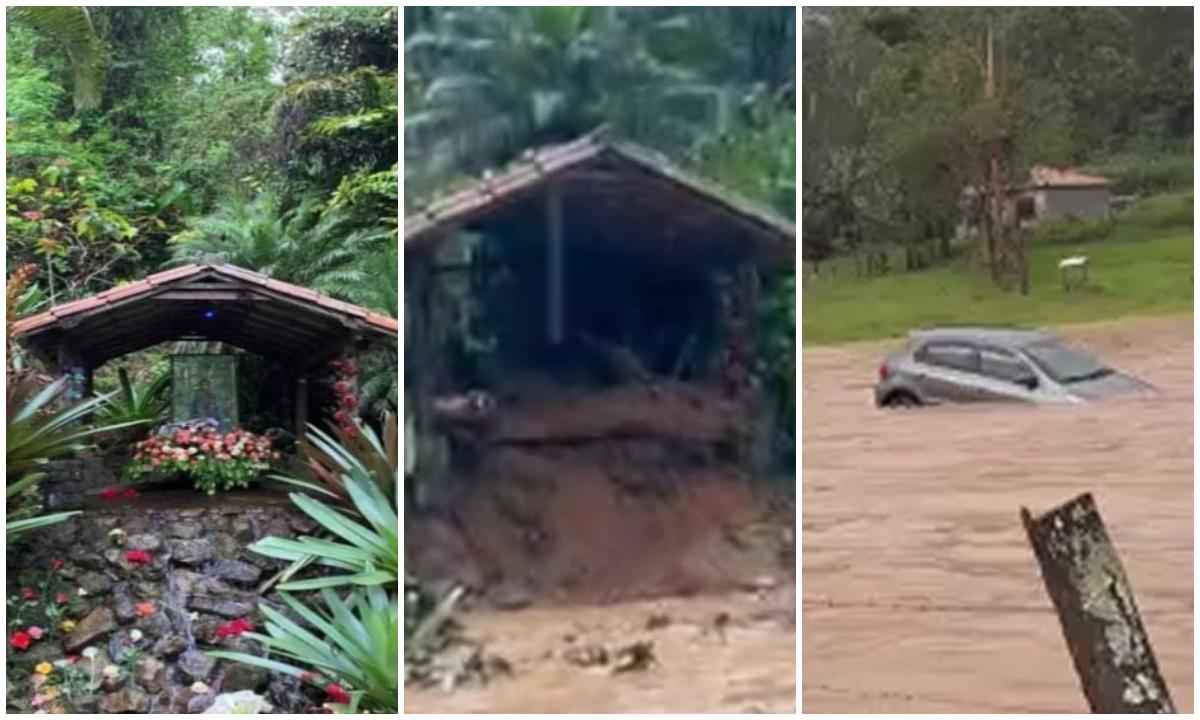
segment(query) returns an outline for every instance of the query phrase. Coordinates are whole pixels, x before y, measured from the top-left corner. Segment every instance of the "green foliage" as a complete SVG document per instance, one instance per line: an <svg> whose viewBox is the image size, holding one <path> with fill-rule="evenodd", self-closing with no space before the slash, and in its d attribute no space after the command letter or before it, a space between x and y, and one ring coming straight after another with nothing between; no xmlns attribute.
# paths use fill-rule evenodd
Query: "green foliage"
<svg viewBox="0 0 1200 720"><path fill-rule="evenodd" d="M966 185L980 186L986 177L991 143L1004 139L1007 182L1020 185L1031 164L1087 165L1119 179L1117 192L1154 192L1191 183L1191 157L1163 164L1161 147L1191 143L1192 84L1181 70L1190 63L1192 30L1190 9L1013 7L971 11L960 8L844 8L804 10L803 156L805 257L816 261L877 242L912 247L948 240L962 215L961 192ZM986 47L990 35L994 52L992 83L988 84Z"/></svg>
<svg viewBox="0 0 1200 720"><path fill-rule="evenodd" d="M1088 166L1086 170L1110 179L1113 183L1112 192L1121 195L1151 195L1177 191L1191 187L1193 183L1193 151L1190 143L1170 151L1148 149L1135 153L1123 153Z"/></svg>
<svg viewBox="0 0 1200 720"><path fill-rule="evenodd" d="M1039 325L1086 322L1139 314L1186 313L1192 312L1194 253L1191 213L1191 194L1149 198L1118 217L1107 240L1075 245L1034 245L1030 254L1034 289L1028 297L1007 294L979 282L977 275L954 265L918 272L868 279L854 279L852 271L840 274L851 279L812 283L804 289L803 338L806 346L904 335L914 327L941 324L1026 324ZM1070 292L1064 292L1057 261L1075 253L1089 256L1089 286ZM1176 224L1164 226L1168 218Z"/></svg>
<svg viewBox="0 0 1200 720"><path fill-rule="evenodd" d="M358 447L358 452L312 426L306 439L321 453L324 484L332 490L294 480L289 481L326 495L349 499L354 515L300 493L289 494L294 504L340 542L305 536L295 540L269 537L250 547L254 552L295 563L305 563L309 561L352 572L313 579L288 582L279 587L284 590L306 590L347 585L395 585L399 566L398 547L397 461L394 441L390 440L387 450L371 430L363 428L368 448ZM394 432L395 423L389 423L390 430Z"/></svg>
<svg viewBox="0 0 1200 720"><path fill-rule="evenodd" d="M352 702L342 710L349 712L395 713L398 709L399 615L397 597L377 586L355 590L343 598L327 588L320 591L321 604L314 608L283 592L280 596L290 612L286 614L266 604L259 606L266 619L267 634L246 633L245 637L261 642L272 656L264 658L244 653L209 651L211 657L231 660L294 676L320 686L327 678L347 689Z"/></svg>
<svg viewBox="0 0 1200 720"><path fill-rule="evenodd" d="M67 56L73 75L74 103L77 110L96 108L100 103L101 87L105 74L106 55L104 43L96 32L89 10L83 7L14 7L9 10L8 16L12 21L29 26L60 48Z"/></svg>
<svg viewBox="0 0 1200 720"><path fill-rule="evenodd" d="M1102 241L1110 236L1114 227L1114 221L1110 219L1087 220L1073 219L1059 221L1040 223L1034 232L1033 245L1080 245L1085 243Z"/></svg>
<svg viewBox="0 0 1200 720"><path fill-rule="evenodd" d="M455 176L501 165L529 146L572 139L607 123L621 136L678 155L709 136L732 128L734 103L760 81L772 93L790 84L791 61L779 62L794 46L794 13L789 9L535 7L410 8L406 20L405 134L412 153L406 160L406 184L410 198L427 196Z"/></svg>
<svg viewBox="0 0 1200 720"><path fill-rule="evenodd" d="M123 424L134 421L140 422L135 434L120 433L122 441L136 439L148 432L148 428L165 420L170 406L171 375L163 372L150 382L136 387L130 380L127 370L123 367L118 370L119 387L117 392L107 397L95 416L101 424L110 425Z"/></svg>

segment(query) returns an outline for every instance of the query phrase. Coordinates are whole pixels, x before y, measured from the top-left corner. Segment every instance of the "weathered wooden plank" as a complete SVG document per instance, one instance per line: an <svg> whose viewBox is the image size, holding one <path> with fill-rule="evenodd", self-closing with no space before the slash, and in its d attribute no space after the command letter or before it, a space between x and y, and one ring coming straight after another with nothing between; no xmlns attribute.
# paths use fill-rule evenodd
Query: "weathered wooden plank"
<svg viewBox="0 0 1200 720"><path fill-rule="evenodd" d="M1056 608L1067 644L1091 710L1096 713L1175 713L1174 706L1153 654L1149 638L1138 613L1132 589L1092 497L1089 492L1035 519L1024 506L1020 512L1047 590Z"/></svg>

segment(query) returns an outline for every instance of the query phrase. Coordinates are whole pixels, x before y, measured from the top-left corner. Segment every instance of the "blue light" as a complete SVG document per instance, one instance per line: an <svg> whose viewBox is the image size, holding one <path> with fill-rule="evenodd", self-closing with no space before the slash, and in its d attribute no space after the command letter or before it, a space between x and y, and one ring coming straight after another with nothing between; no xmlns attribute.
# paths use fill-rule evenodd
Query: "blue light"
<svg viewBox="0 0 1200 720"><path fill-rule="evenodd" d="M204 319L214 319L216 316L216 310L206 310L203 314Z"/></svg>

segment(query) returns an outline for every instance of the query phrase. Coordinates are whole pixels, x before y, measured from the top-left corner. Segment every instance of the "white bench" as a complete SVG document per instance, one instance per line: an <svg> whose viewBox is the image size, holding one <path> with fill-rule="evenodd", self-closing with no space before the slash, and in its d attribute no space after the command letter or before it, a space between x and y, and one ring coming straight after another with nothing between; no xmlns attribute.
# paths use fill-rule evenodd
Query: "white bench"
<svg viewBox="0 0 1200 720"><path fill-rule="evenodd" d="M1069 292L1072 287L1072 275L1082 285L1086 286L1088 282L1088 268L1089 260L1087 256L1073 256L1061 259L1058 264L1062 278L1064 289Z"/></svg>

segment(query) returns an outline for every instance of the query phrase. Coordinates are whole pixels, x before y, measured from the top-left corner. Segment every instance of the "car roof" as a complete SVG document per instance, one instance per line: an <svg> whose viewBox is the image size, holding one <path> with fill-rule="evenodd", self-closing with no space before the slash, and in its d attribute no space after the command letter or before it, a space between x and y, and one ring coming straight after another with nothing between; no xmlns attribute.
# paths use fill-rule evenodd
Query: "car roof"
<svg viewBox="0 0 1200 720"><path fill-rule="evenodd" d="M1013 327L966 326L962 327L940 327L916 330L910 332L910 339L921 342L941 341L950 342L964 342L1013 347L1022 347L1041 342L1057 340L1056 336L1046 331Z"/></svg>

